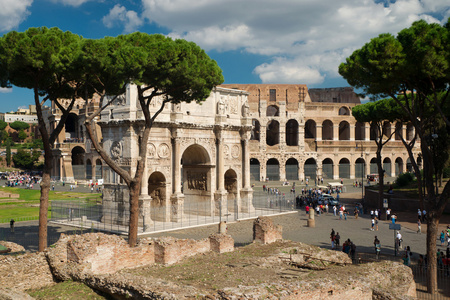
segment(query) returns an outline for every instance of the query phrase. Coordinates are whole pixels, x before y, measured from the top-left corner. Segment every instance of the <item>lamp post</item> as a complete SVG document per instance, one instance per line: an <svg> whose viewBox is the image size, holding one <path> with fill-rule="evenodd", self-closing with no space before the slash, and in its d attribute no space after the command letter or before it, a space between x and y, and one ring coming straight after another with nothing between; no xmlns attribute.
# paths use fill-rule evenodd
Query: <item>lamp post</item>
<svg viewBox="0 0 450 300"><path fill-rule="evenodd" d="M364 176L365 162L363 156L364 158L364 151L363 144L361 141L361 156L360 156L362 159L361 177L362 191L362 197L361 201L362 205L364 201ZM358 143L356 146L356 149L358 149Z"/></svg>

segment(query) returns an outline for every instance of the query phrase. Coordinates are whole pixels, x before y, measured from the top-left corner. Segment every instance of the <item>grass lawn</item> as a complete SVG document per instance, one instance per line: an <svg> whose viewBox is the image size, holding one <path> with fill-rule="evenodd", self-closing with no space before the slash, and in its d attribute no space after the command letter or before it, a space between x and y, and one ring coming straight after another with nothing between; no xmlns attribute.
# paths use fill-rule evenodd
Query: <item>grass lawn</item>
<svg viewBox="0 0 450 300"><path fill-rule="evenodd" d="M27 293L36 299L47 299L45 300L54 299L67 299L71 300L86 299L94 300L101 299L113 299L107 295L102 295L96 292L82 283L70 281L64 281L66 282L61 282L49 287L44 288L35 290L28 290Z"/></svg>
<svg viewBox="0 0 450 300"><path fill-rule="evenodd" d="M39 218L39 204L40 190L30 190L19 188L11 188L0 188L0 191L16 194L20 194L18 199L10 198L0 198L0 223L8 223L12 218L18 221L34 220ZM68 192L58 192L50 191L49 196L49 200L77 200L92 199L93 202L99 201L101 194ZM48 217L51 218L50 202L49 205L49 212Z"/></svg>

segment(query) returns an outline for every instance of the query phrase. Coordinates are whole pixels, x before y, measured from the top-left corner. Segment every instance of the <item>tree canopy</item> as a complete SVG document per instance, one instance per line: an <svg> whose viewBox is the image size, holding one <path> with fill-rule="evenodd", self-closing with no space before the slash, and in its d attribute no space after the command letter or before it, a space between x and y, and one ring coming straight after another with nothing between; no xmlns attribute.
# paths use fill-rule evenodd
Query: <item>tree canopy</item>
<svg viewBox="0 0 450 300"><path fill-rule="evenodd" d="M364 45L361 49L356 50L339 68L339 72L352 86L362 89L364 95L368 95L375 99L391 97L397 106L401 107L405 120L409 121L414 127L416 135L420 138L421 157L423 158L423 176L427 193L427 209L428 213L427 232L427 254L429 263L427 270L427 287L429 292L435 293L437 288L436 273L436 247L435 238L437 234L439 220L450 195L450 181L446 184L440 195L434 181L438 174L442 161L438 161L437 152L438 147L448 147L447 141L441 139L448 139L448 135L437 133L440 128L448 132L450 128L449 115L450 71L450 21L444 27L439 24L429 24L423 20L412 23L411 27L401 30L396 37L388 33L380 35ZM404 143L410 156L417 177L420 178L420 173L409 146Z"/></svg>
<svg viewBox="0 0 450 300"><path fill-rule="evenodd" d="M17 131L24 130L28 129L30 126L28 123L21 121L15 121L9 124L9 126L13 129Z"/></svg>
<svg viewBox="0 0 450 300"><path fill-rule="evenodd" d="M40 155L40 152L35 150L31 153L28 151L23 150L19 149L16 154L14 154L12 158L14 163L15 167L20 168L26 169L27 170L31 170L34 168L35 164L39 159Z"/></svg>

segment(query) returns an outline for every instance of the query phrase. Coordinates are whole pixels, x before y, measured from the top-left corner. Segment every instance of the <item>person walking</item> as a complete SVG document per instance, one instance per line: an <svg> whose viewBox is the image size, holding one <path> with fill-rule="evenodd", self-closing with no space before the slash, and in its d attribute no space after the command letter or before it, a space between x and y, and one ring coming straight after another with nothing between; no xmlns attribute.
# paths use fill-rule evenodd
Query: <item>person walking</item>
<svg viewBox="0 0 450 300"><path fill-rule="evenodd" d="M338 231L335 236L335 246L337 250L340 245L340 236Z"/></svg>
<svg viewBox="0 0 450 300"><path fill-rule="evenodd" d="M375 236L374 243L375 250L376 256L377 261L379 258L379 257L381 250L381 244L378 238L376 237L378 236Z"/></svg>
<svg viewBox="0 0 450 300"><path fill-rule="evenodd" d="M417 233L421 234L421 221L419 218L417 222L418 228L418 229Z"/></svg>
<svg viewBox="0 0 450 300"><path fill-rule="evenodd" d="M445 240L445 233L443 229L442 232L441 231L440 236L441 246L444 246Z"/></svg>
<svg viewBox="0 0 450 300"><path fill-rule="evenodd" d="M358 216L359 212L357 208L355 207L354 211L354 215L355 219L358 219Z"/></svg>
<svg viewBox="0 0 450 300"><path fill-rule="evenodd" d="M371 229L369 230L374 231L375 221L372 217L371 224Z"/></svg>
<svg viewBox="0 0 450 300"><path fill-rule="evenodd" d="M14 225L15 221L16 220L12 219L10 221L10 227L11 233L14 233Z"/></svg>

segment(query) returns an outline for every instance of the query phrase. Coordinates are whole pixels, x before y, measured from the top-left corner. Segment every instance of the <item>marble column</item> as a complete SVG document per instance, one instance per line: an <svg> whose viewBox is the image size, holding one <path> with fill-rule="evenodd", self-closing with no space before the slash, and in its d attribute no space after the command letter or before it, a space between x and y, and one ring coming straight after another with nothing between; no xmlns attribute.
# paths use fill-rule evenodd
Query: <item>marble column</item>
<svg viewBox="0 0 450 300"><path fill-rule="evenodd" d="M172 164L172 183L173 181L172 191L173 193L170 198L170 202L171 207L170 214L170 220L173 222L180 222L183 217L184 201L185 197L181 190L181 153L180 146L179 129L173 127L172 132L172 155L173 159Z"/></svg>
<svg viewBox="0 0 450 300"><path fill-rule="evenodd" d="M251 187L250 178L250 161L249 146L250 132L246 131L241 133L242 145L243 169L242 173L243 179L243 187L240 192L241 210L244 214L250 212L254 210L252 203L253 191Z"/></svg>
<svg viewBox="0 0 450 300"><path fill-rule="evenodd" d="M226 203L227 199L227 192L224 185L224 158L222 128L216 127L215 131L216 137L217 158L217 162L216 175L218 184L217 189L214 194L215 196L215 215L219 215L223 216L228 213L225 208L227 207Z"/></svg>

